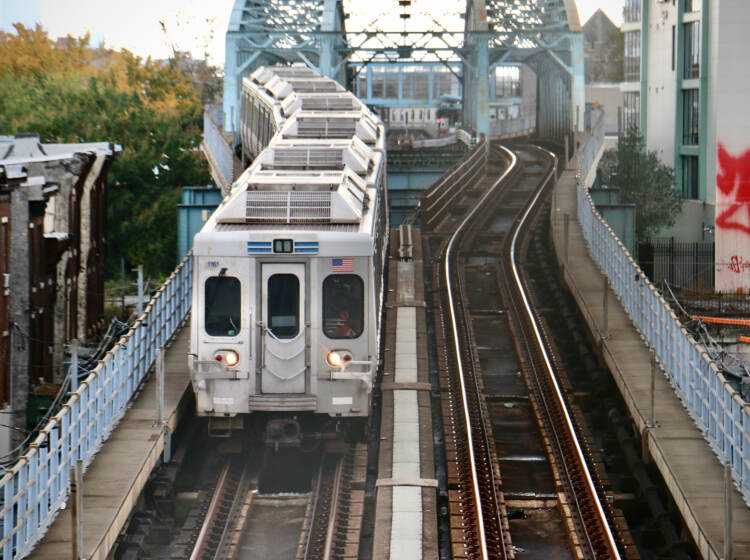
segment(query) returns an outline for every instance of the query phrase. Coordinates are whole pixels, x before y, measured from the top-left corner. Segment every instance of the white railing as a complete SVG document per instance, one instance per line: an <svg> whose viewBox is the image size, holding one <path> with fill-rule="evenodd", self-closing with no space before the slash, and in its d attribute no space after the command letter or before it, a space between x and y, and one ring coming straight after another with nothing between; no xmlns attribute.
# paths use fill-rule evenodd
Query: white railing
<svg viewBox="0 0 750 560"><path fill-rule="evenodd" d="M456 133L456 138L470 148L474 145L474 140L471 134L467 131L462 129L457 129L455 135Z"/></svg>
<svg viewBox="0 0 750 560"><path fill-rule="evenodd" d="M590 171L596 163L598 154L603 145L605 133L605 115L603 111L598 109L591 109L590 115L590 119L593 124L586 142L580 148L578 152L579 173L580 181L585 183L586 178Z"/></svg>
<svg viewBox="0 0 750 560"><path fill-rule="evenodd" d="M649 280L611 229L596 211L587 189L579 181L577 196L578 218L591 254L609 280L613 290L641 335L654 350L657 358L675 392L721 462L731 464L733 479L746 501L750 506L750 407L722 374L703 346L688 333L664 299ZM582 151L580 177L584 178L592 166L602 140L593 134Z"/></svg>
<svg viewBox="0 0 750 560"><path fill-rule="evenodd" d="M454 144L458 141L455 133L450 133L437 138L430 138L413 140L411 144L412 148L436 148L449 146Z"/></svg>
<svg viewBox="0 0 750 560"><path fill-rule="evenodd" d="M204 110L204 126L202 148L209 162L212 176L225 196L228 192L234 179L234 153L218 123L219 119L218 115L212 116L212 113L220 113L220 107L207 106Z"/></svg>
<svg viewBox="0 0 750 560"><path fill-rule="evenodd" d="M535 129L536 123L536 117L533 115L512 119L496 120L490 121L490 132L491 136L515 136L529 134Z"/></svg>
<svg viewBox="0 0 750 560"><path fill-rule="evenodd" d="M2 559L22 558L27 556L44 535L68 497L70 490L71 469L79 459L87 467L125 413L134 394L152 367L159 348L167 344L189 312L191 300L193 260L191 251L182 261L155 295L131 328L71 395L60 411L50 420L12 468L6 470L0 481L0 550Z"/></svg>

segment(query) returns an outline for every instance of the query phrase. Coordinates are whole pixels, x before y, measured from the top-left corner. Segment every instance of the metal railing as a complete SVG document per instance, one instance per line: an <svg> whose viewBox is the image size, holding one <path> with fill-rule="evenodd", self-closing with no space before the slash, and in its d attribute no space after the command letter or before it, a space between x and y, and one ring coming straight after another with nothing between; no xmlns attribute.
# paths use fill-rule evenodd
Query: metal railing
<svg viewBox="0 0 750 560"><path fill-rule="evenodd" d="M515 136L533 133L536 126L536 116L532 115L513 119L496 120L490 121L490 133L493 137L500 136Z"/></svg>
<svg viewBox="0 0 750 560"><path fill-rule="evenodd" d="M221 122L218 115L212 115L220 112L220 106L207 106L204 110L204 124L202 148L209 161L212 176L217 183L223 194L228 193L234 178L234 154L231 146L228 142L220 126L216 122Z"/></svg>
<svg viewBox="0 0 750 560"><path fill-rule="evenodd" d="M464 143L467 147L471 148L474 144L474 140L471 134L467 131L459 128L456 132L456 138L460 141Z"/></svg>
<svg viewBox="0 0 750 560"><path fill-rule="evenodd" d="M159 349L167 344L174 335L191 307L193 253L189 253L160 288L136 322L72 394L62 408L45 426L12 468L6 470L0 481L0 559L25 558L42 538L65 503L70 492L71 470L79 459L87 467L125 413L133 396L152 367Z"/></svg>
<svg viewBox="0 0 750 560"><path fill-rule="evenodd" d="M596 162L598 154L604 142L605 130L605 114L601 109L592 108L589 113L590 122L592 123L587 140L580 148L577 155L578 156L579 172L580 181L584 182Z"/></svg>
<svg viewBox="0 0 750 560"><path fill-rule="evenodd" d="M731 465L732 476L746 503L750 506L750 407L722 374L703 346L692 338L665 300L650 281L611 229L596 211L594 204L586 188L579 181L577 195L578 218L591 254L609 280L612 288L635 326L654 352L676 394L722 463ZM598 135L592 135L582 150L580 178L586 175L595 161L589 155L598 153L601 141Z"/></svg>
<svg viewBox="0 0 750 560"><path fill-rule="evenodd" d="M411 147L416 149L425 148L433 148L446 147L455 144L458 140L455 133L450 133L437 138L430 138L414 140L411 143Z"/></svg>
<svg viewBox="0 0 750 560"><path fill-rule="evenodd" d="M431 226L433 221L440 218L447 210L461 191L474 183L487 166L489 144L483 136L479 142L465 157L452 168L443 174L440 179L427 190L423 195L420 203L422 223L427 226Z"/></svg>

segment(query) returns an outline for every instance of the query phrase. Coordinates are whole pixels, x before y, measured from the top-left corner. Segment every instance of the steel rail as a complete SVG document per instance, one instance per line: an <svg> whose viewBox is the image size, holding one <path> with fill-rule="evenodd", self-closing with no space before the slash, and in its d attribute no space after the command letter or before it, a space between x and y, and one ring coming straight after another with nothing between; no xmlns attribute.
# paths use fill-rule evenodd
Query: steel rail
<svg viewBox="0 0 750 560"><path fill-rule="evenodd" d="M205 516L204 522L194 545L190 560L197 560L201 557L210 525L223 490L223 487L226 481L231 464L227 462L219 476L213 495Z"/></svg>
<svg viewBox="0 0 750 560"><path fill-rule="evenodd" d="M510 247L510 258L513 275L527 315L546 366L547 373L552 383L568 429L572 436L578 458L585 474L586 483L595 503L598 514L602 520L609 546L615 558L620 559L619 551L612 533L585 458L581 448L563 396L558 383L545 345L542 339L538 325L519 275L516 259L516 243L520 232L543 192L544 188L555 173L557 165L557 157L551 151L537 147L548 154L553 158L554 163L553 167L527 207L514 229Z"/></svg>
<svg viewBox="0 0 750 560"><path fill-rule="evenodd" d="M311 511L311 516L314 517L320 498L320 489L322 485L323 471L324 457L321 457L320 466L317 474L314 492L312 496ZM307 560L311 556L312 534L314 527L314 519L311 519L308 534L305 543L305 547L303 555L303 558Z"/></svg>
<svg viewBox="0 0 750 560"><path fill-rule="evenodd" d="M466 389L466 381L461 356L461 345L457 322L457 313L455 305L451 279L451 255L454 244L465 227L482 207L484 203L494 192L497 187L511 172L517 164L517 158L515 154L503 146L499 147L510 156L510 164L500 177L475 205L465 217L451 237L446 249L444 259L444 267L445 281L448 298L454 348L459 376L463 410L472 474L472 488L477 510L482 560L489 558L484 525L484 517L479 486L476 459L474 453L473 437L471 431L472 421ZM501 527L500 536L504 544L503 532ZM493 517L499 512L492 512ZM490 468L490 473L495 472Z"/></svg>
<svg viewBox="0 0 750 560"><path fill-rule="evenodd" d="M331 502L329 509L329 517L327 529L325 546L322 560L330 560L332 556L332 547L334 539L334 533L336 524L338 520L337 510L339 506L340 490L344 460L344 456L342 456L337 463L337 466L333 481L331 492L332 493Z"/></svg>

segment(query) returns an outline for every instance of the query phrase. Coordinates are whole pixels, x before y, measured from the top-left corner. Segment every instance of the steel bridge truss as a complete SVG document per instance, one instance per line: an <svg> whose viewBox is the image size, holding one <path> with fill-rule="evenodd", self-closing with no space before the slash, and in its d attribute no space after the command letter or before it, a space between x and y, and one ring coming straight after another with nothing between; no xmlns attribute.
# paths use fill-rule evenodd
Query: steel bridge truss
<svg viewBox="0 0 750 560"><path fill-rule="evenodd" d="M457 75L462 83L464 126L478 133L489 134L489 108L491 69L496 65L506 63L528 64L537 73L537 129L545 137L561 139L575 128L581 129L584 101L583 66L583 38L574 0L466 0L463 31L450 30L426 10L419 11L423 20L429 21L430 30L404 29L400 31L381 29L383 23L379 17L358 29L347 29L343 0L235 0L227 35L224 97L225 130L238 130L239 111L238 106L242 77L263 64L303 63L342 83L348 83L370 62L443 62L454 73L453 64L460 62L464 71ZM411 2L392 0L394 11L410 6Z"/></svg>

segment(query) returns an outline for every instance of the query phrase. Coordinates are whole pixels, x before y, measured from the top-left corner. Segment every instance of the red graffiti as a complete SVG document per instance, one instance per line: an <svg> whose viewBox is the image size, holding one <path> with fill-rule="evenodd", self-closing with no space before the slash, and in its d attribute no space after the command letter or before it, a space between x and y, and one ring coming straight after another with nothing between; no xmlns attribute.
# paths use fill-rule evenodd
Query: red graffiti
<svg viewBox="0 0 750 560"><path fill-rule="evenodd" d="M716 176L717 187L722 194L729 199L724 210L716 217L716 227L731 230L738 230L750 235L750 150L737 157L730 155L720 142L718 149L718 161L720 169ZM747 216L740 212L743 208Z"/></svg>
<svg viewBox="0 0 750 560"><path fill-rule="evenodd" d="M742 256L735 255L731 257L730 263L726 267L732 272L739 274L745 271L750 270L750 262L745 262Z"/></svg>

